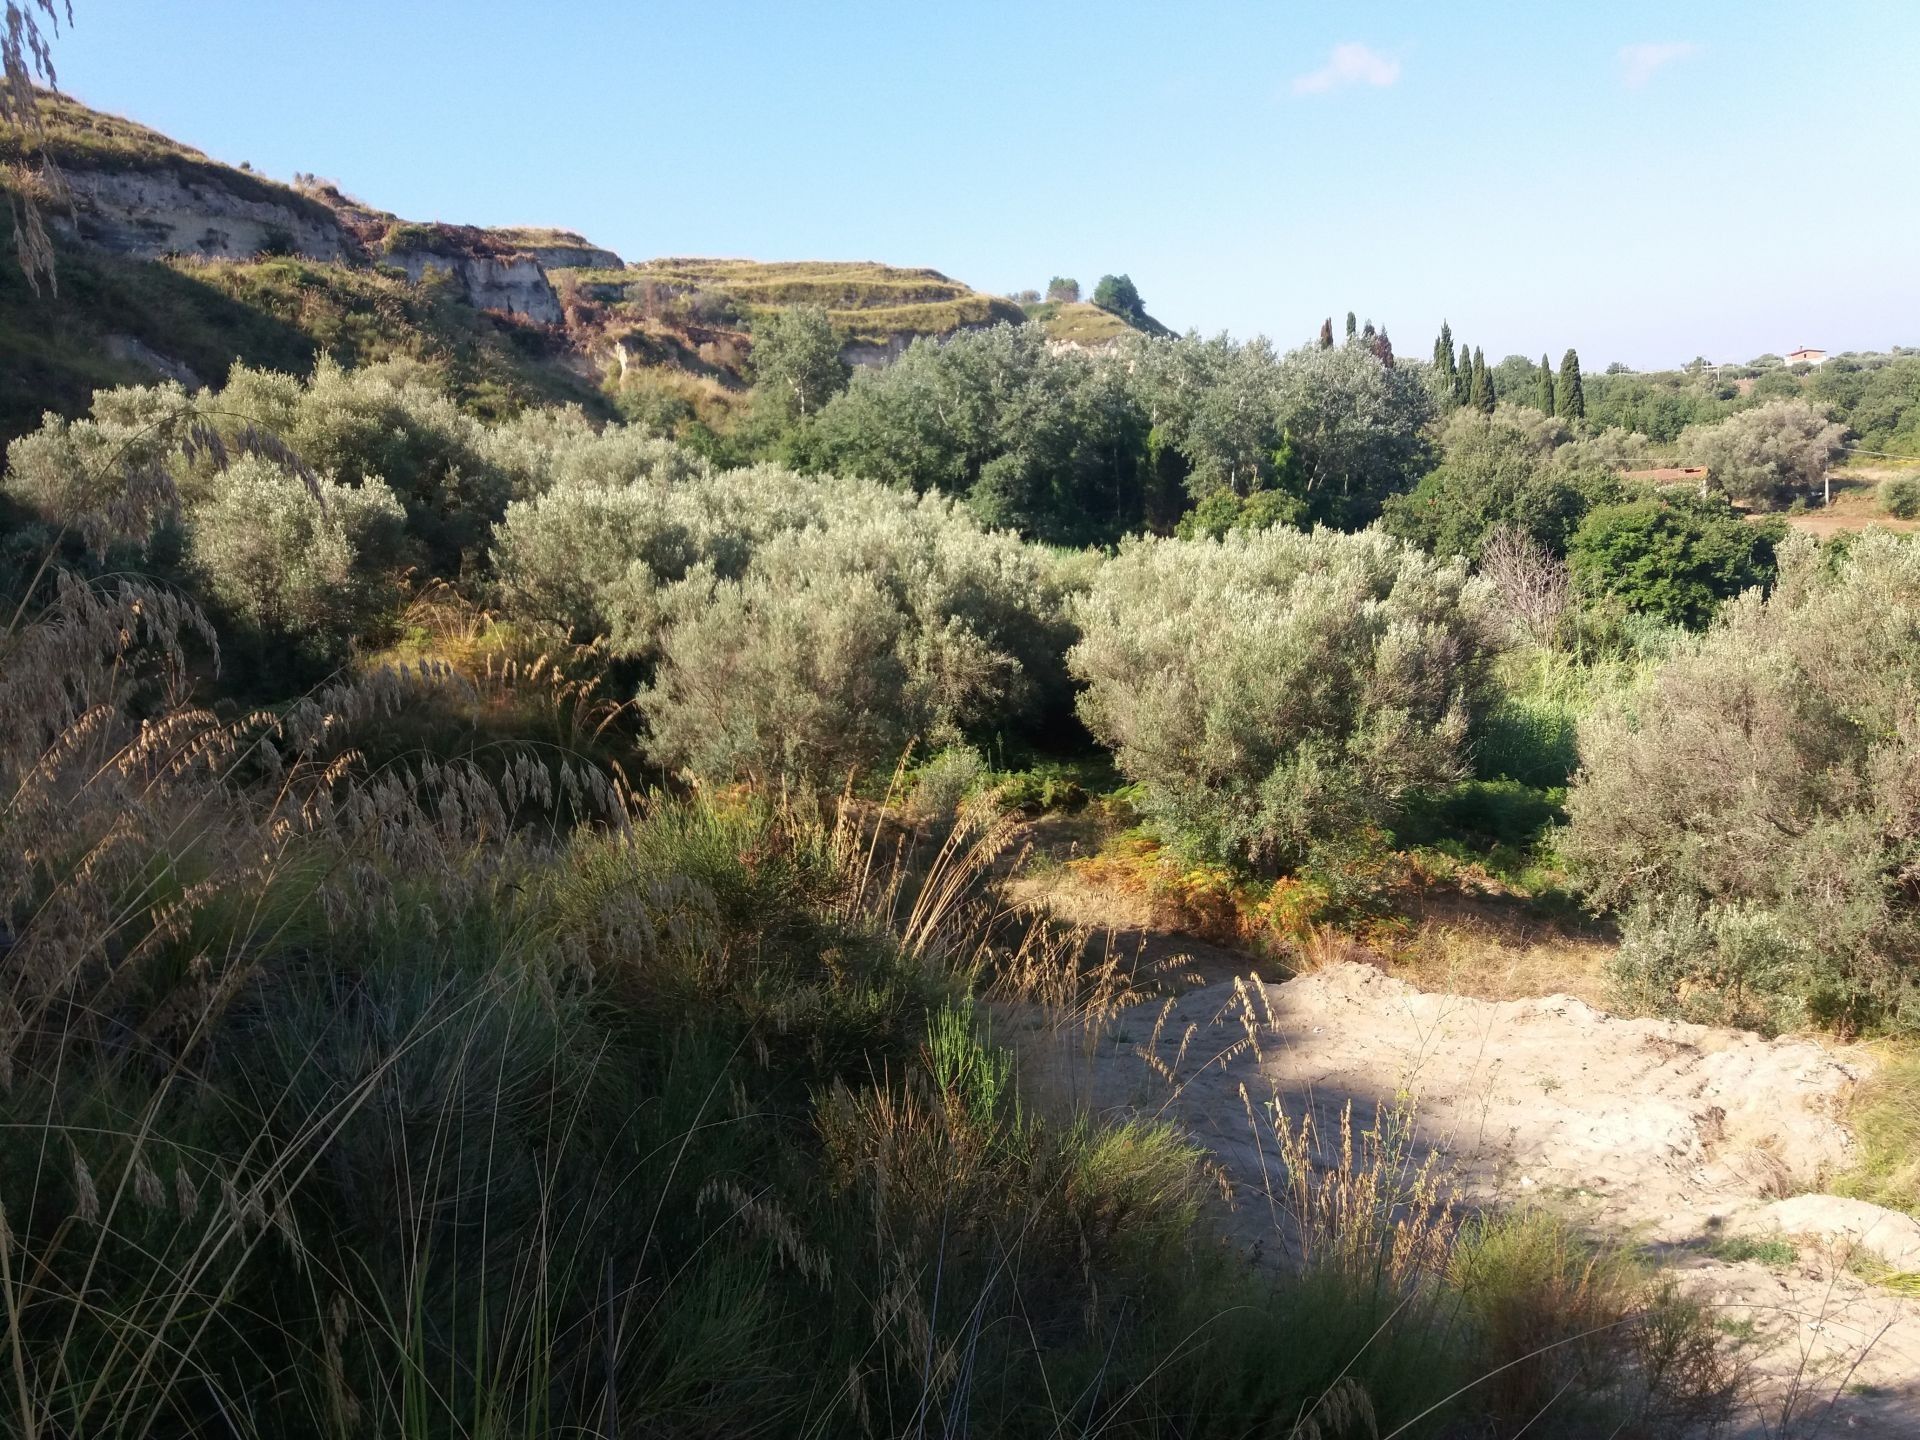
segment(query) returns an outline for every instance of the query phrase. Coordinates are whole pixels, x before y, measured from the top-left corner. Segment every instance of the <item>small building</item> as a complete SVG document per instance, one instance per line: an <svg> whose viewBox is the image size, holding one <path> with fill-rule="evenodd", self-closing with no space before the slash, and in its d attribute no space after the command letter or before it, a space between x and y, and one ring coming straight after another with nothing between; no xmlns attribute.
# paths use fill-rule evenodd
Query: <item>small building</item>
<svg viewBox="0 0 1920 1440"><path fill-rule="evenodd" d="M1785 363L1789 365L1801 364L1818 365L1826 360L1827 352L1822 349L1803 347L1788 353L1784 358Z"/></svg>

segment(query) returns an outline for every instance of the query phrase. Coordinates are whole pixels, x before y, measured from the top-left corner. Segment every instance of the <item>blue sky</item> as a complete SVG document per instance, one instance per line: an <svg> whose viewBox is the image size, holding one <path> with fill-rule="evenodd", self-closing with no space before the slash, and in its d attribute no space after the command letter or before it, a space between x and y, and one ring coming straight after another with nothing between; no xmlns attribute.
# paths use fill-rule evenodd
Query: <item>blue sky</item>
<svg viewBox="0 0 1920 1440"><path fill-rule="evenodd" d="M411 219L564 225L636 259L665 254L861 259L934 267L996 292L1125 270L1167 324L1296 342L1349 307L1387 325L1399 349L1425 355L1442 316L1490 356L1579 348L1587 366L1744 359L1805 344L1844 349L1920 343L1920 119L1910 67L1920 52L1920 2L1902 0L1733 0L1488 3L1132 4L745 3L296 3L292 0L74 0L76 25L56 42L64 90L280 178L308 169Z"/></svg>

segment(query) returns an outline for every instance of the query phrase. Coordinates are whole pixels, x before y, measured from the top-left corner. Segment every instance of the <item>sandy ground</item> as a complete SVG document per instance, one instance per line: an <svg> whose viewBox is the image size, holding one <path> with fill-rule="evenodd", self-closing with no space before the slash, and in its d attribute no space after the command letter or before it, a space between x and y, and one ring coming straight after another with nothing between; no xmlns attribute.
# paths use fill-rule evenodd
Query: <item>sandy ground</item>
<svg viewBox="0 0 1920 1440"><path fill-rule="evenodd" d="M1798 1422L1784 1434L1858 1432L1920 1437L1920 1304L1853 1278L1830 1247L1802 1245L1792 1265L1714 1259L1716 1242L1747 1229L1780 1196L1817 1190L1848 1162L1852 1141L1840 1118L1867 1061L1811 1043L1662 1021L1617 1019L1570 995L1495 1002L1423 991L1365 964L1344 963L1280 984L1245 983L1247 956L1181 941L1194 958L1183 991L1164 1005L1134 1009L1099 1036L1034 1037L1023 1046L1036 1081L1109 1114L1155 1114L1174 1118L1215 1154L1236 1195L1232 1219L1251 1244L1273 1236L1274 1160L1268 1106L1296 1119L1310 1109L1328 1135L1347 1106L1362 1125L1384 1112L1411 1114L1416 1145L1438 1151L1468 1205L1545 1204L1662 1252L1730 1324L1751 1321L1755 1397L1739 1436L1780 1435L1781 1407L1797 1392Z"/></svg>

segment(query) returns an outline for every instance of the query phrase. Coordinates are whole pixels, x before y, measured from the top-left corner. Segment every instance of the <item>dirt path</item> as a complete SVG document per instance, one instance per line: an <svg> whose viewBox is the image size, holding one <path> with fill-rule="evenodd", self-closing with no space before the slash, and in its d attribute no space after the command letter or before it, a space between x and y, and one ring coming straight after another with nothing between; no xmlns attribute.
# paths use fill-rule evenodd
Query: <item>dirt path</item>
<svg viewBox="0 0 1920 1440"><path fill-rule="evenodd" d="M1724 1260L1728 1238L1764 1228L1768 1205L1784 1195L1817 1190L1849 1162L1852 1140L1840 1119L1864 1061L1819 1045L1663 1021L1616 1019L1568 995L1500 1002L1424 992L1364 964L1346 963L1281 984L1233 983L1233 952L1192 945L1194 982L1162 1009L1137 1008L1100 1038L1028 1048L1049 1083L1107 1113L1156 1113L1176 1119L1216 1154L1239 1197L1233 1214L1250 1241L1272 1233L1270 1197L1280 1189L1264 1107L1277 1105L1292 1119L1310 1110L1327 1136L1348 1106L1361 1125L1386 1112L1411 1114L1415 1145L1440 1152L1469 1204L1550 1204L1604 1232L1658 1248L1734 1327L1749 1330L1761 1401L1775 1425L1786 1394L1801 1388L1818 1408L1799 1427L1920 1437L1920 1305L1848 1275L1831 1249L1801 1243L1791 1264ZM1750 1416L1742 1435L1766 1435L1764 1409Z"/></svg>

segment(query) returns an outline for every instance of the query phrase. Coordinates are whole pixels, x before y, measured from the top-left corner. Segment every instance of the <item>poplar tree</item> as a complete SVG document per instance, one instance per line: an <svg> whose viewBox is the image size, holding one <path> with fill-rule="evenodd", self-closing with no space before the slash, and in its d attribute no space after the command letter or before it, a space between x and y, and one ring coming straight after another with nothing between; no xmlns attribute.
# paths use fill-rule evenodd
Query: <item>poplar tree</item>
<svg viewBox="0 0 1920 1440"><path fill-rule="evenodd" d="M1574 420L1584 419L1585 408L1580 365L1575 349L1568 349L1561 363L1557 391L1557 407L1559 415Z"/></svg>
<svg viewBox="0 0 1920 1440"><path fill-rule="evenodd" d="M1537 404L1545 414L1552 416L1555 412L1555 390L1553 373L1548 355L1543 354L1537 391Z"/></svg>

